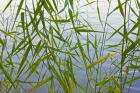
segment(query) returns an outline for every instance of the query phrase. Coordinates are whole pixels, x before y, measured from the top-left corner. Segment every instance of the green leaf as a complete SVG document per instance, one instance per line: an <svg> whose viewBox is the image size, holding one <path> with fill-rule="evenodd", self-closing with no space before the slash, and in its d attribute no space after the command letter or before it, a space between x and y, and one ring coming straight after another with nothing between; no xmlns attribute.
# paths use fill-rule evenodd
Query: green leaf
<svg viewBox="0 0 140 93"><path fill-rule="evenodd" d="M53 79L53 76L49 76L48 78L42 80L35 85L29 90L25 93L29 93L33 92L39 88L43 85L47 83L48 82Z"/></svg>
<svg viewBox="0 0 140 93"><path fill-rule="evenodd" d="M21 70L25 62L26 61L31 48L31 46L29 45L24 54L19 65L18 71L18 75L22 74L21 73Z"/></svg>
<svg viewBox="0 0 140 93"><path fill-rule="evenodd" d="M4 68L2 63L0 61L0 69L1 69L3 74L4 74L6 78L12 85L15 89L16 89L13 81L11 76L9 75L8 71L4 70L6 69Z"/></svg>
<svg viewBox="0 0 140 93"><path fill-rule="evenodd" d="M120 12L123 17L125 17L124 10L123 12L122 4L120 0L118 0L118 4Z"/></svg>
<svg viewBox="0 0 140 93"><path fill-rule="evenodd" d="M13 0L10 0L7 4L3 11L4 13L8 7L9 7Z"/></svg>
<svg viewBox="0 0 140 93"><path fill-rule="evenodd" d="M5 45L3 40L2 39L1 37L0 39L0 43L2 46L3 48L4 46Z"/></svg>
<svg viewBox="0 0 140 93"><path fill-rule="evenodd" d="M98 64L102 63L109 58L113 57L116 53L111 53L113 54L109 54L101 58L100 58L96 61L88 65L86 68L89 69L93 67Z"/></svg>
<svg viewBox="0 0 140 93"><path fill-rule="evenodd" d="M37 61L35 61L29 69L30 71L27 77L25 78L28 79L37 69L37 68L40 64L42 62L45 60L50 58L51 54L47 54L43 57L39 57L41 58L37 59Z"/></svg>

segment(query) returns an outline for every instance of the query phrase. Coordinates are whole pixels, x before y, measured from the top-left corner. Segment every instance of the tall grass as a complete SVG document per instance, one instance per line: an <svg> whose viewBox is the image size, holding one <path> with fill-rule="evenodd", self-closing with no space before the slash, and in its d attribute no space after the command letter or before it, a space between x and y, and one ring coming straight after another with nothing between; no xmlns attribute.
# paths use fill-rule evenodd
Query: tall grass
<svg viewBox="0 0 140 93"><path fill-rule="evenodd" d="M2 7L2 11L0 14L0 61L0 93L33 93L39 91L42 93L58 93L126 93L130 93L135 90L133 90L133 84L140 78L139 74L140 70L139 60L140 60L139 54L140 28L140 0L115 0L117 3L115 7L113 4L114 0L103 0L107 5L107 11L104 15L105 19L103 19L102 11L100 6L101 0L83 0L83 5L81 6L79 0L17 0L19 1L11 0L7 1L7 5ZM96 13L99 17L95 20L99 20L100 24L100 28L96 28L83 14L83 13L80 11L86 7L91 7L96 5ZM122 22L118 27L115 26L108 21L116 12ZM114 38L119 40L114 44L109 42ZM6 12L10 13L9 17Z"/></svg>

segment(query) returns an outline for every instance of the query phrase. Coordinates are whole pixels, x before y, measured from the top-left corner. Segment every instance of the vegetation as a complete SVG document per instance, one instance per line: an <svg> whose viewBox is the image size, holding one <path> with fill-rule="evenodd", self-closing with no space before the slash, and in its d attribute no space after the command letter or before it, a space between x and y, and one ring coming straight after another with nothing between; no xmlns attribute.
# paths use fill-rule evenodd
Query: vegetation
<svg viewBox="0 0 140 93"><path fill-rule="evenodd" d="M140 78L139 74L140 70L140 58L139 54L140 44L140 0L104 0L107 5L107 11L104 15L105 19L103 21L100 6L100 0L32 0L9 0L6 5L2 7L2 11L0 14L0 68L1 92L6 93L34 93L39 90L42 93L58 93L125 93L131 93L133 89L131 88L135 82ZM88 7L93 8L93 5L96 11L96 15L98 15L98 19L101 27L97 28L90 22L86 18L81 11L83 8ZM121 16L119 26L115 26L107 20L116 13ZM115 43L110 43L114 37L118 39ZM114 1L118 3L114 6L112 10L112 4ZM82 6L78 3L84 2Z"/></svg>

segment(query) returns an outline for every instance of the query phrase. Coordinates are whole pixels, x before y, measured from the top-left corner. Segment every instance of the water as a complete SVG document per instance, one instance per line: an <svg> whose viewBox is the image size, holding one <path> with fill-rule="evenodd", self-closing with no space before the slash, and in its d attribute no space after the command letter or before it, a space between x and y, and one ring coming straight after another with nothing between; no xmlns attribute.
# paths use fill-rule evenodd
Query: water
<svg viewBox="0 0 140 93"><path fill-rule="evenodd" d="M105 25L105 23L107 15L109 5L107 1L108 0L99 0L99 6L101 19L103 23L103 25L101 25L97 12L97 4L96 2L88 6L83 6L86 4L85 0L78 0L80 1L75 4L79 5L76 7L80 15L78 18L80 21L86 24L84 20L85 19L87 20L94 29L95 30L103 31L104 30L103 28ZM115 29L116 28L120 27L123 23L123 19L119 11L115 11L110 17L109 15L107 22L112 25ZM116 35L116 36L112 38L108 41L107 40L106 44L113 44L111 45L118 43L121 39L122 37L120 35ZM76 78L79 78L79 82L86 83L87 79L85 78L79 77L79 75L81 76L85 76L85 72L83 71L78 71L80 72L75 72L76 76ZM131 87L133 91L132 93L140 92L139 88L138 88L140 85L138 80L135 85L132 87ZM11 17L11 14L14 14L15 11L8 11L8 9L5 13L5 18L13 19ZM114 31L111 27L107 26L106 25L105 31L109 33L107 37L108 38ZM117 5L117 0L113 0L111 4L109 12L110 11L112 11ZM2 12L3 6L7 5L5 4L10 0L1 0L0 7L0 12ZM86 34L84 33L83 32L81 37L80 37L83 43L85 43L86 39ZM41 93L46 93L46 91L44 90L42 90L46 88L46 86L41 87L36 93L40 92ZM108 70L109 66L108 62L106 65L106 63L103 65L104 69ZM17 6L19 2L16 0L17 1L13 3L11 7L15 7L16 9L16 4ZM36 76L31 77L31 81L34 77L35 82L39 77L35 75ZM136 18L132 13L130 18L136 20ZM26 84L24 85L25 89L29 89L29 85L28 87ZM101 36L102 38L102 34L97 34L99 39ZM29 4L31 3L30 0L28 0L27 4L28 3ZM37 38L33 41L38 42L38 40ZM72 25L68 23L66 26L70 26ZM67 35L68 33L69 32L65 32L64 35ZM130 37L134 38L134 36L132 34ZM10 43L9 43L9 49L11 49L10 45L11 47ZM134 6L135 6L133 1L132 4ZM42 73L46 73L44 72L40 70ZM63 14L61 16L63 19ZM46 75L47 75L50 73L48 72ZM0 25L1 28L3 26L1 25ZM76 42L74 38L73 43L74 41ZM94 51L92 48L91 51ZM0 16L0 20L2 20L1 18ZM79 65L83 65L82 63ZM136 7L133 8L136 9ZM63 24L62 27L64 27ZM93 55L92 52L91 55ZM11 42L10 39L9 41ZM4 26L3 28L5 28ZM130 26L131 28L131 25ZM123 29L122 30L123 32ZM16 60L16 57L15 58ZM18 63L18 60L17 61ZM41 70L41 67L40 68ZM44 68L45 70L45 67Z"/></svg>

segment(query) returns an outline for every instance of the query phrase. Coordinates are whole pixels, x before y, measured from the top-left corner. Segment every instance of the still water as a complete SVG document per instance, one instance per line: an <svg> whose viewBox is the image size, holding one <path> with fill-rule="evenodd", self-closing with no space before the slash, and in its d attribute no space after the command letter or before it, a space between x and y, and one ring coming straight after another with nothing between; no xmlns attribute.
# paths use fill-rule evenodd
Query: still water
<svg viewBox="0 0 140 93"><path fill-rule="evenodd" d="M105 31L109 33L108 38L110 34L113 33L114 30L110 27L108 26L105 27L105 23L106 21L108 24L112 24L110 25L115 28L119 28L123 23L123 19L119 11L116 11L107 18L107 13L113 10L118 5L117 0L112 0L111 5L108 4L107 0L99 0L99 7L101 20L99 20L99 16L97 12L97 2L94 2L94 3L87 6L85 5L87 4L86 0L78 0L80 1L76 3L77 5L76 9L80 15L78 19L82 22L84 23L85 22L84 19L86 19L94 29L95 30ZM107 40L106 44L114 44L118 43L121 39L122 37L120 35L116 35L116 36L112 38L108 41ZM84 77L85 73L84 71L78 71L80 72L76 72L77 76L76 78L79 78L79 82L86 83L87 79L82 77L83 75ZM135 85L132 88L132 92L130 93L140 93L140 88L139 90L140 85L140 81L137 81ZM3 8L7 3L10 0L1 0L0 3L0 13L2 12ZM46 87L47 86L43 86L34 93L46 93L46 91L44 90ZM15 11L10 11L6 11L4 15L6 17L10 19L11 14L15 12ZM11 10L14 8L16 9L16 4L17 6L20 0L13 0L14 2L12 6L11 4ZM81 39L83 43L86 41L86 34L84 33L82 33ZM130 15L131 19L137 20L136 19L136 17L132 14ZM108 67L109 64L103 64L104 68L109 68ZM132 7L133 5L135 10L136 9L135 4L136 3L132 2ZM29 89L30 87L26 85L24 87L25 89ZM31 0L27 0L27 3L30 4L31 4ZM98 38L102 37L102 35L100 34L98 34ZM36 79L33 75L35 81L36 80L39 78L37 76ZM130 37L134 38L134 36L132 34ZM34 41L37 42L37 39ZM101 23L100 21L102 21L102 25ZM110 8L108 11L109 6ZM106 28L104 29L103 29L104 27ZM88 0L91 1L93 0ZM123 1L125 0L120 0ZM1 21L1 16L0 19ZM10 49L10 44L9 47ZM70 25L69 23L68 25ZM1 24L0 26L2 26ZM67 34L66 32L65 34ZM93 51L92 49L91 51ZM47 74L49 74L48 72ZM80 78L79 76L80 74ZM33 79L32 77L31 79ZM128 11L127 12L128 14ZM63 18L63 15L62 16ZM132 25L133 27L133 24Z"/></svg>

